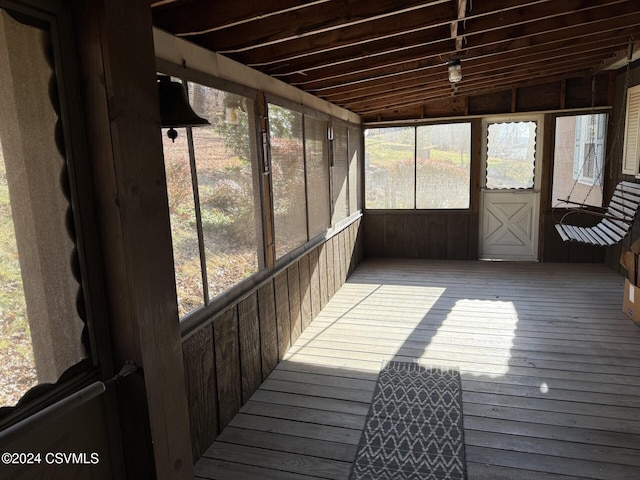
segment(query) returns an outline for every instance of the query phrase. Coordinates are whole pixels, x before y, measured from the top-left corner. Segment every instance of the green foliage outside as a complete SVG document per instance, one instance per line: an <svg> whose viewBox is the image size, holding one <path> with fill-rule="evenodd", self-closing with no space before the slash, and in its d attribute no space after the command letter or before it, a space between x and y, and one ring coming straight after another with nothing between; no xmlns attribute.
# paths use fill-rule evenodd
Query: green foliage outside
<svg viewBox="0 0 640 480"><path fill-rule="evenodd" d="M468 150L470 136L458 135L439 136L432 133L442 133L418 129L418 148L415 147L415 131L413 127L402 127L393 129L376 129L369 132L365 139L365 187L367 208L396 209L429 208L467 208L469 204L469 184L470 158ZM414 163L415 154L418 160Z"/></svg>
<svg viewBox="0 0 640 480"><path fill-rule="evenodd" d="M242 97L206 87L189 85L195 111L209 120L213 126L193 128L200 219L203 233L205 265L201 265L197 229L196 209L186 142L177 148L165 141L165 165L171 217L172 236L180 317L205 304L202 277L203 267L207 267L208 295L210 299L257 271L258 267L253 173L251 161L255 142L250 136L249 113L246 100Z"/></svg>
<svg viewBox="0 0 640 480"><path fill-rule="evenodd" d="M417 127L397 127L373 129L366 132L365 143L365 187L367 208L390 209L432 208L468 208L470 183L470 124L443 124ZM487 161L487 187L492 188L527 188L532 185L534 164L532 160L535 149L535 123L515 123L493 124L490 137L490 155Z"/></svg>
<svg viewBox="0 0 640 480"><path fill-rule="evenodd" d="M37 383L36 373L25 300L9 195L9 190L6 178L5 165L0 144L0 406L7 405L13 405L26 391Z"/></svg>

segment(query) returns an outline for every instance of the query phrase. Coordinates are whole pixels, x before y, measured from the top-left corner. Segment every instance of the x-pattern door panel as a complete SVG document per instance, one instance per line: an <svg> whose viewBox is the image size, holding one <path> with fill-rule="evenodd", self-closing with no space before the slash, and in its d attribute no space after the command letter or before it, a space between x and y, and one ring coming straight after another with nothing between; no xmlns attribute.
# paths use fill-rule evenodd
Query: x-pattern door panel
<svg viewBox="0 0 640 480"><path fill-rule="evenodd" d="M515 116L490 119L485 120L483 136L484 147L479 242L481 259L537 261L538 255L539 203L540 199L539 188L541 167L540 155L542 140L542 116Z"/></svg>
<svg viewBox="0 0 640 480"><path fill-rule="evenodd" d="M536 260L537 238L537 203L538 195L531 191L524 191L520 193L506 192L496 192L484 191L484 198L482 244L482 258Z"/></svg>

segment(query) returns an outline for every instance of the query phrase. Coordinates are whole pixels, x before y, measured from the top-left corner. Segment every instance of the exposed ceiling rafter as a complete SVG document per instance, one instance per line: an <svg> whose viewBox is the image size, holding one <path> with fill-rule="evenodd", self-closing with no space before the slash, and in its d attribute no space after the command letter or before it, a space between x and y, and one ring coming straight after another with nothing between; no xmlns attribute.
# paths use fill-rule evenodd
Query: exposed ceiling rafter
<svg viewBox="0 0 640 480"><path fill-rule="evenodd" d="M380 117L388 110L394 116L429 110L428 106L449 102L462 106L470 95L506 94L524 85L533 85L593 75L606 69L618 68L626 63L625 44L640 37L640 3L636 0L458 0L367 0L274 0L258 3L247 0L150 0L155 26L168 31L362 115ZM452 89L447 78L446 61L462 58L464 78ZM634 59L640 55L637 41Z"/></svg>

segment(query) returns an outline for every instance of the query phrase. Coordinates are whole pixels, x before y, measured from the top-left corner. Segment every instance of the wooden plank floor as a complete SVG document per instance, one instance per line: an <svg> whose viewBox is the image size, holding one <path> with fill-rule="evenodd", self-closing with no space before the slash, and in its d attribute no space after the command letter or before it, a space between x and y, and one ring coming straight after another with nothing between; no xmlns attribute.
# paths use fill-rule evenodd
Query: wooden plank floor
<svg viewBox="0 0 640 480"><path fill-rule="evenodd" d="M634 479L640 478L640 329L621 313L624 279L602 265L549 264L399 260L371 260L365 261L300 337L284 359L196 465L196 477L223 480L272 480L347 479L382 360L419 358L427 364L459 366L462 375L466 455L469 480Z"/></svg>

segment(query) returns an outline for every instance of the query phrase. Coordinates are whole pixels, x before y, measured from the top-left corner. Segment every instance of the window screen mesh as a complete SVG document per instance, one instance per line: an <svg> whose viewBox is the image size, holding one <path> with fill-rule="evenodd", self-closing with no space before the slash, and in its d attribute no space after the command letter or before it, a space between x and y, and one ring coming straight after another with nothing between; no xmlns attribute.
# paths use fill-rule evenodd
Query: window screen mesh
<svg viewBox="0 0 640 480"><path fill-rule="evenodd" d="M330 221L329 171L328 158L328 142L327 135L328 121L311 116L305 115L305 145L309 225L309 237L311 238L323 232L329 227Z"/></svg>
<svg viewBox="0 0 640 480"><path fill-rule="evenodd" d="M251 134L249 119L253 119L253 102L241 96L194 83L189 83L190 100L195 112L211 122L210 126L192 128L195 161L196 167L209 292L210 299L259 270L258 245L260 216L256 214L257 198L253 171L256 155L255 136Z"/></svg>
<svg viewBox="0 0 640 480"><path fill-rule="evenodd" d="M196 222L196 217L186 129L180 128L178 132L178 136L173 143L166 135L165 131L163 137L163 149L169 205L175 272L175 276L179 313L181 317L204 304L202 277Z"/></svg>
<svg viewBox="0 0 640 480"><path fill-rule="evenodd" d="M349 151L349 213L352 214L361 208L360 195L360 185L359 164L359 160L361 152L361 132L360 128L354 127L349 127L348 131Z"/></svg>
<svg viewBox="0 0 640 480"><path fill-rule="evenodd" d="M273 196L276 259L307 242L307 228L304 159L303 143L302 114L270 103L268 107Z"/></svg>
<svg viewBox="0 0 640 480"><path fill-rule="evenodd" d="M470 204L470 159L471 123L448 124L430 125L417 127L416 172L416 208L424 209L468 208Z"/></svg>
<svg viewBox="0 0 640 480"><path fill-rule="evenodd" d="M72 219L69 201L62 185L68 178L64 169L66 159L54 134L62 125L52 99L57 96L55 67L51 63L53 40L49 32L20 22L6 11L0 8L0 114L0 278L0 407L13 405L31 388L39 383L55 383L66 370L88 356L85 348L86 330L80 312L84 308L78 277L72 271L75 261ZM66 107L62 101L58 108Z"/></svg>
<svg viewBox="0 0 640 480"><path fill-rule="evenodd" d="M369 128L365 136L365 174L366 208L373 209L414 209L415 177L415 165L414 161L415 149L415 129L411 127Z"/></svg>
<svg viewBox="0 0 640 480"><path fill-rule="evenodd" d="M333 149L333 166L332 170L333 182L333 200L334 204L333 225L348 216L348 176L349 162L348 139L348 131L346 126L339 124L335 124L333 128L334 132Z"/></svg>
<svg viewBox="0 0 640 480"><path fill-rule="evenodd" d="M532 188L534 184L535 156L536 146L536 122L528 121L526 122L516 122L494 123L489 124L487 134L486 189L521 189Z"/></svg>

